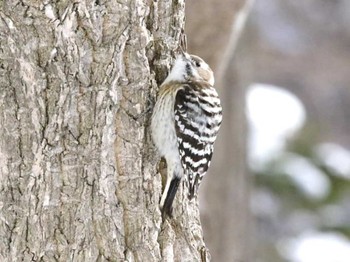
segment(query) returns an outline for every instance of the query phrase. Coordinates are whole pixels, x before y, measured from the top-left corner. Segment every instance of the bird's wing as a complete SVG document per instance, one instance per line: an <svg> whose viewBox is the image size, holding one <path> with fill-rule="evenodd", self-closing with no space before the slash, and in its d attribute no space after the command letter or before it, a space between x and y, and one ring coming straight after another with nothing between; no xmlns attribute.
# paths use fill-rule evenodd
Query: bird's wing
<svg viewBox="0 0 350 262"><path fill-rule="evenodd" d="M202 178L208 170L213 152L213 145L221 123L222 117L222 110L218 96L214 88L205 82L191 82L185 85L177 92L174 106L175 116L175 127L181 160L184 170L188 175L190 198L194 196Z"/></svg>

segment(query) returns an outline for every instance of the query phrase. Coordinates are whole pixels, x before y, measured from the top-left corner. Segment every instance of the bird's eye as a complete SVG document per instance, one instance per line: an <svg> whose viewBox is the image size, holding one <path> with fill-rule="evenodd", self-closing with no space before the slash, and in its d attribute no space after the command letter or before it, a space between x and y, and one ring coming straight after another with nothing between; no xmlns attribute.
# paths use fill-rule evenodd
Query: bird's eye
<svg viewBox="0 0 350 262"><path fill-rule="evenodd" d="M201 65L202 64L198 61L194 60L192 60L192 62L196 67L200 67Z"/></svg>

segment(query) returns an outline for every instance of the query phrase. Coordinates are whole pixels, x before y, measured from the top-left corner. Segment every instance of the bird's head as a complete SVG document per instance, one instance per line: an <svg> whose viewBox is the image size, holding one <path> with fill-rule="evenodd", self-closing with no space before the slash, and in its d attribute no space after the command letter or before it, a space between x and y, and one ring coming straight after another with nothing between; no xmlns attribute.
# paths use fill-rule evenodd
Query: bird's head
<svg viewBox="0 0 350 262"><path fill-rule="evenodd" d="M214 84L214 76L213 72L207 63L201 58L195 55L191 55L181 50L177 56L173 66L165 82L176 81L182 82L191 81L196 81L200 80L208 83L213 86Z"/></svg>

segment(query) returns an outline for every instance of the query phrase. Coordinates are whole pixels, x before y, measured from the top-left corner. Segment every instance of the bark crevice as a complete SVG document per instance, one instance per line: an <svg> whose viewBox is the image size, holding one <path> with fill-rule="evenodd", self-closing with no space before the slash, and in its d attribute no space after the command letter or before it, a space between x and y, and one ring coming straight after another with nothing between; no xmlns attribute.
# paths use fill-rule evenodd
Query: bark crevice
<svg viewBox="0 0 350 262"><path fill-rule="evenodd" d="M0 169L0 217L5 223L0 228L0 261L25 260L66 261L199 261L203 244L201 231L195 231L196 237L187 238L189 219L200 228L197 206L182 205L183 199L177 201L177 214L188 214L183 217L177 216L180 221L164 227L159 208L159 201L162 190L161 175L156 171L159 159L151 140L149 132L149 122L159 84L166 76L172 62L171 53L177 46L184 23L184 1L170 1L152 2L139 0L131 1L81 1L73 3L66 1L46 1L44 5L34 0L27 0L25 4L7 0L0 4L0 115L0 160L3 165Z"/></svg>

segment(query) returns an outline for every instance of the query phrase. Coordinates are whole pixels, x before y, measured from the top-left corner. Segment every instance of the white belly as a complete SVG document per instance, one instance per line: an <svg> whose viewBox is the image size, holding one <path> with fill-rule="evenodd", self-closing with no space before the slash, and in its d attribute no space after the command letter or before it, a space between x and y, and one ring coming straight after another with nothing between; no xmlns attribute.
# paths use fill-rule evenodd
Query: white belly
<svg viewBox="0 0 350 262"><path fill-rule="evenodd" d="M173 161L180 160L179 152L178 151L177 138L175 130L174 119L174 98L171 96L162 96L157 102L155 106L151 124L152 134L152 138L161 156L165 157L167 161L171 159Z"/></svg>

